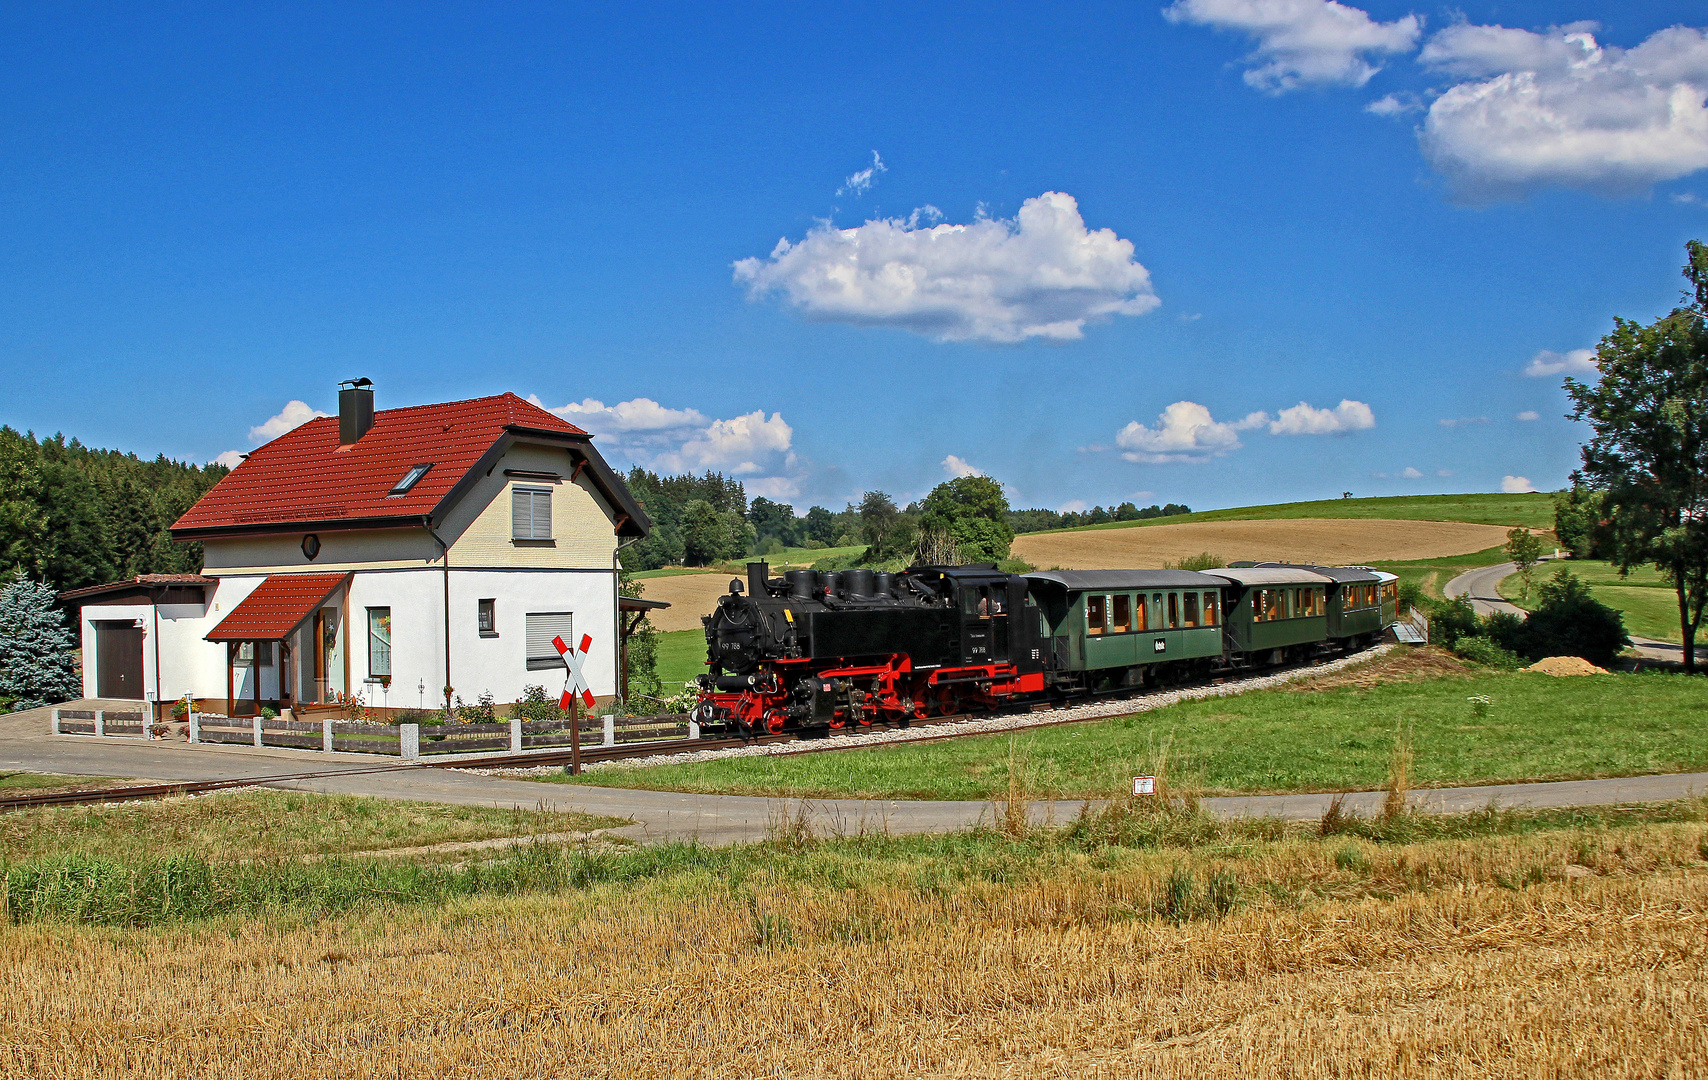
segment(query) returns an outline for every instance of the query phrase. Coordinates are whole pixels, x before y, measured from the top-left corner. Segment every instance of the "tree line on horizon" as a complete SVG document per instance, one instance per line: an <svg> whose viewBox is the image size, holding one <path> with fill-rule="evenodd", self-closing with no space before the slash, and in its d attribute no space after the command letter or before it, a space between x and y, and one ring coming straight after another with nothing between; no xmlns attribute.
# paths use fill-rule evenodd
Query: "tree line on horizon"
<svg viewBox="0 0 1708 1080"><path fill-rule="evenodd" d="M5 426L0 427L0 583L24 579L46 583L57 592L153 573L198 573L202 568L202 545L173 542L167 529L230 470L218 464L199 466L158 456L150 462L130 453L92 448L59 434L43 438Z"/></svg>

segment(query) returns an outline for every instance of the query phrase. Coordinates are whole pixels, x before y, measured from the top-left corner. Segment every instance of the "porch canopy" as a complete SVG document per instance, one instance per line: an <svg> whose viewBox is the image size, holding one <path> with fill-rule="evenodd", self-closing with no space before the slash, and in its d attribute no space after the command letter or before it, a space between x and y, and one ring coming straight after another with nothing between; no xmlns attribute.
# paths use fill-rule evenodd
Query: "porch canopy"
<svg viewBox="0 0 1708 1080"><path fill-rule="evenodd" d="M256 663L253 674L255 715L262 709L259 642L283 642L310 618L330 596L349 581L352 573L334 573L270 575L205 636L205 640L227 643L227 715L236 715L235 669L240 644L256 643ZM281 647L278 674L281 708L289 707L284 649Z"/></svg>
<svg viewBox="0 0 1708 1080"><path fill-rule="evenodd" d="M351 573L338 573L270 575L205 636L205 640L232 642L283 641L318 609L325 600L350 579Z"/></svg>

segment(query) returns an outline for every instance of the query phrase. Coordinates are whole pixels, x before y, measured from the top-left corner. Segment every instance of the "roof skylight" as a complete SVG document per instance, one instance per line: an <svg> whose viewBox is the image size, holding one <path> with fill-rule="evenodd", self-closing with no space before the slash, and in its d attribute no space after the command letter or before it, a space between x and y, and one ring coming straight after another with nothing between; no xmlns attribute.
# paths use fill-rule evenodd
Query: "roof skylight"
<svg viewBox="0 0 1708 1080"><path fill-rule="evenodd" d="M433 462L413 465L403 477L390 490L387 497L395 497L403 495L409 492L433 466Z"/></svg>

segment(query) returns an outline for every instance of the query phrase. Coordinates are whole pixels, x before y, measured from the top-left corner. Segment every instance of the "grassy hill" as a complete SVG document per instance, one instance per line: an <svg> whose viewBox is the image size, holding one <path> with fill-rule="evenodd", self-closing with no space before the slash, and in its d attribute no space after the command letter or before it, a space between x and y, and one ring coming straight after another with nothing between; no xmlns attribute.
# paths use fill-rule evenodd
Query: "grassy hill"
<svg viewBox="0 0 1708 1080"><path fill-rule="evenodd" d="M1174 525L1192 522L1318 518L1357 518L1449 521L1552 529L1554 518L1552 496L1545 493L1519 494L1457 494L1335 499L1232 508L1159 518L1085 526L1059 531L1079 531Z"/></svg>

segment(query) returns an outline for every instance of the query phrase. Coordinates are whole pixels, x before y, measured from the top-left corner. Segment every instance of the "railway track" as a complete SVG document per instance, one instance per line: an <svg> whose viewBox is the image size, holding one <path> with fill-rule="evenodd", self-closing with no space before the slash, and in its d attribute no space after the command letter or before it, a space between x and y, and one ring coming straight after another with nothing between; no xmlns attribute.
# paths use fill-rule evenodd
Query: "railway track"
<svg viewBox="0 0 1708 1080"><path fill-rule="evenodd" d="M0 812L54 806L144 800L341 776L395 773L438 768L466 768L491 769L568 766L574 758L569 748L512 754L446 757L363 768L323 769L240 778L70 790L0 796ZM796 742L803 744L798 748L776 752L781 755L854 750L870 745L846 736L889 730L900 725L885 723L806 738L792 733L749 738L723 737L666 740L610 746L597 745L580 749L580 761L587 763ZM1225 683L1227 676L1181 683L1173 687L1133 688L1075 697L1042 712L1108 701L1136 700L1166 690ZM913 729L1041 711L1035 704L973 713L913 719L904 726ZM1252 671L1232 680L1280 674L1316 664L1306 663ZM980 732L953 732L910 739L909 743L966 737ZM1038 720L1037 727L1087 722L1085 716Z"/></svg>

